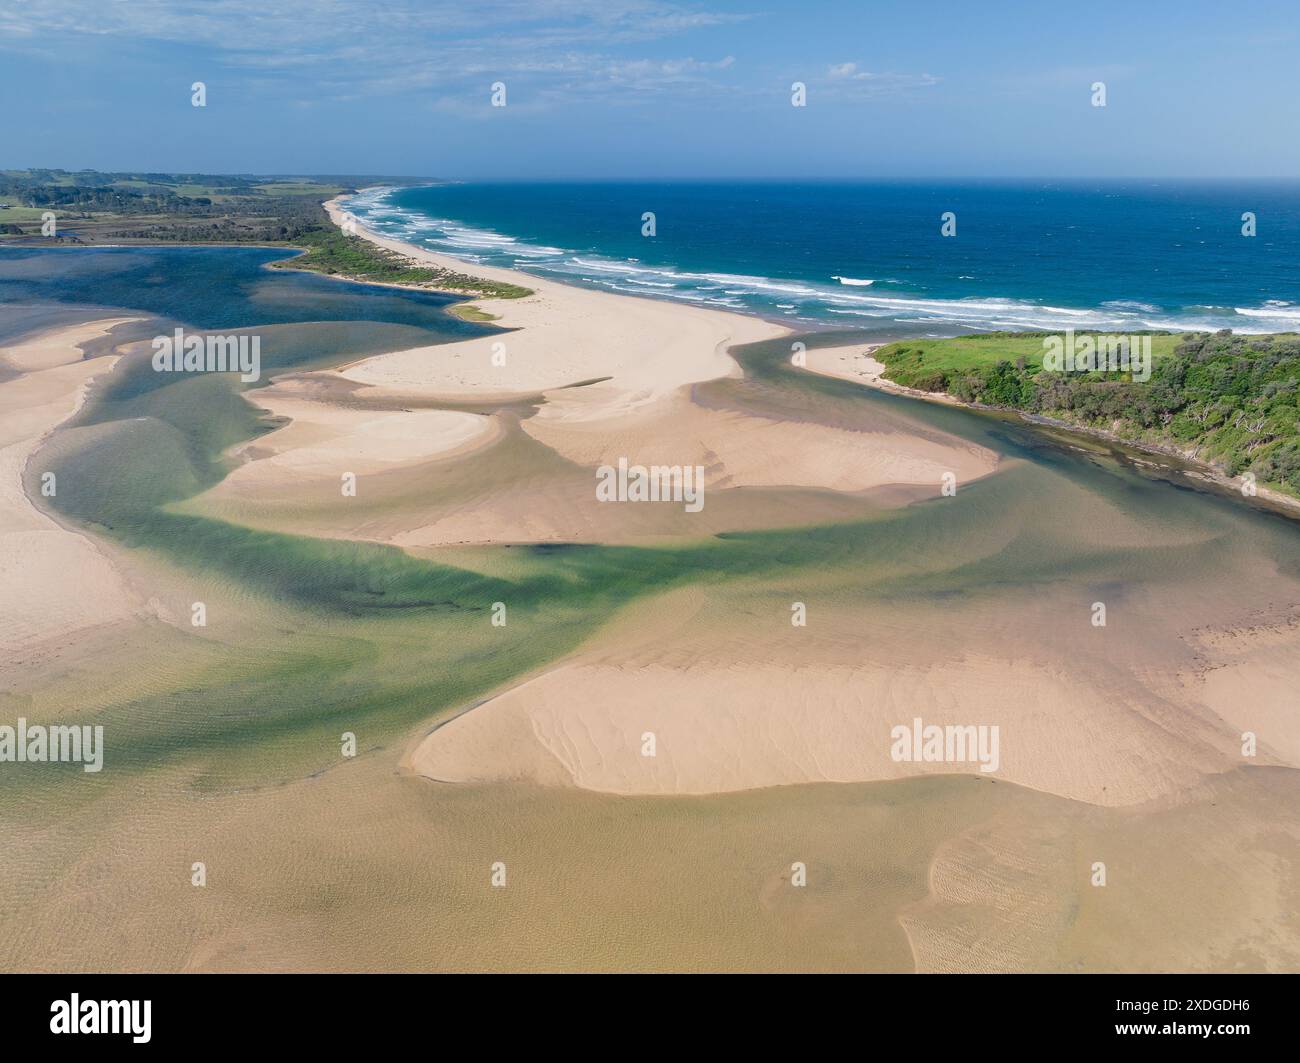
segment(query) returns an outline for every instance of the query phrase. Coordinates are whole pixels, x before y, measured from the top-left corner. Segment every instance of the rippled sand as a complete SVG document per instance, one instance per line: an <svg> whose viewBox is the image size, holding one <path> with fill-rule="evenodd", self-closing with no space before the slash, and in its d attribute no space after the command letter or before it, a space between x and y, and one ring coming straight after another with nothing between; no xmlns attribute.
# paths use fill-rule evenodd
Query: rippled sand
<svg viewBox="0 0 1300 1063"><path fill-rule="evenodd" d="M476 405L340 382L328 369L289 375L247 398L274 416L253 439L209 380L129 406L130 416L65 427L36 449L42 464L66 470L86 525L143 608L39 653L0 676L0 717L105 722L106 771L90 777L73 765L0 773L0 968L8 970L1300 970L1297 676L1300 558L1294 525L1159 480L1099 448L1061 446L1026 429L793 373L780 336L707 374L610 411L617 386L564 388L576 370ZM593 466L623 452L672 448L710 470L704 511L597 504L592 497ZM899 762L890 757L890 728L914 718L1000 727L999 769ZM233 469L213 487L181 461L183 417L201 418ZM360 473L356 498L339 494L336 463ZM70 368L47 350L31 376ZM940 494L943 471L956 471L957 495ZM188 623L194 601L207 607L204 627ZM510 610L506 627L490 622L497 601Z"/></svg>

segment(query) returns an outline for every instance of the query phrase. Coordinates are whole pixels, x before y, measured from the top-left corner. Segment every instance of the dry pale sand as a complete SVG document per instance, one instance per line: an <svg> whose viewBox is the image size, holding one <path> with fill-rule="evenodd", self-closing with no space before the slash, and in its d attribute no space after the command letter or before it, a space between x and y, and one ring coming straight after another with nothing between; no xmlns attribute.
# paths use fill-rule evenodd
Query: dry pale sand
<svg viewBox="0 0 1300 1063"><path fill-rule="evenodd" d="M616 542L703 536L747 528L842 519L850 512L828 499L738 499L718 494L735 488L800 489L854 493L906 484L937 491L946 472L966 483L994 471L997 455L957 439L893 431L868 432L700 406L690 397L693 384L741 374L727 348L787 334L786 328L742 315L577 288L505 270L470 265L359 229L368 240L438 267L530 287L535 294L518 300L476 300L514 331L374 356L333 373L314 373L311 387L286 376L251 399L292 423L236 451L245 464L192 504L195 509L238 522L333 537L364 538L417 549L469 543ZM703 467L708 511L685 518L663 506L602 507L595 504L595 468L623 459L632 464ZM541 399L539 412L522 422L523 432L566 461L558 464L509 447L491 452L491 470L479 461L458 474L453 461L428 471L421 463L470 456L501 435L485 416L455 411L417 410L358 411L357 405L508 400L523 395ZM346 470L371 479L358 489L359 504L342 504L333 485ZM514 461L528 476L503 476L497 467ZM759 501L767 506L766 520L754 512ZM347 403L332 403L347 388Z"/></svg>
<svg viewBox="0 0 1300 1063"><path fill-rule="evenodd" d="M112 368L117 358L83 359L78 345L103 335L113 327L132 318L113 318L53 330L0 351L0 363L23 374L0 384L0 646L4 647L2 663L10 663L37 643L56 638L64 639L86 628L111 623L132 615L141 603L103 551L85 537L61 526L34 505L23 490L23 470L46 436L80 408L91 380Z"/></svg>
<svg viewBox="0 0 1300 1063"><path fill-rule="evenodd" d="M1170 696L1175 680L1163 673L1142 684L1064 656L1032 659L966 640L960 654L917 656L913 641L864 647L785 631L769 637L728 638L729 620L689 623L705 607L681 590L645 607L567 660L441 726L412 749L406 766L433 779L470 783L515 779L622 795L703 794L812 782L860 782L980 769L973 764L899 762L891 757L891 728L920 717L929 725L997 725L1001 736L998 765L988 776L1096 805L1125 806L1157 799L1239 765L1232 722L1218 707L1214 677L1206 680L1183 721ZM937 486L947 471L964 484L994 471L997 456L959 440L900 432L859 431L698 404L691 385L740 373L725 349L731 344L780 336L784 329L735 315L588 291L460 263L367 233L383 245L443 267L535 287L536 294L519 301L484 301L516 333L368 358L342 374L372 396L448 399L542 393L541 409L519 426L526 435L576 467L617 463L701 465L714 500L736 492L783 488L849 493L902 484ZM627 541L582 502L581 478L541 466L518 482L479 474L480 487L456 482L423 525L415 508L402 528L386 527L386 540L407 547L518 541ZM882 368L867 347L810 350L808 369L877 386ZM1292 731L1266 750L1267 763L1287 763ZM474 458L496 463L527 454L516 445ZM842 630L862 629L865 617L851 608L838 617ZM506 365L492 365L493 343L505 343ZM683 534L676 513L659 534ZM655 756L642 755L648 733L654 734ZM702 520L696 534L715 531Z"/></svg>
<svg viewBox="0 0 1300 1063"><path fill-rule="evenodd" d="M967 772L1098 805L1131 805L1167 795L1240 765L1236 726L1210 697L1176 706L1156 674L1134 684L1129 661L1112 669L1083 652L1065 656L1008 646L996 637L979 638L982 617L942 619L918 610L910 627L896 616L886 621L860 609L818 607L810 629L796 629L781 621L790 604L737 600L693 587L631 610L577 655L435 729L414 747L406 762L413 771L441 781L481 782L517 779L624 795L700 794L815 782L857 782ZM977 763L916 763L891 759L891 728L917 718L936 725L996 725L1000 731L997 769L984 774ZM1300 737L1300 722L1274 719L1278 739L1254 763L1286 764L1285 746ZM1024 603L1029 622L1050 626L1051 607ZM642 755L645 734L655 735L655 756ZM969 646L950 654L944 645Z"/></svg>
<svg viewBox="0 0 1300 1063"><path fill-rule="evenodd" d="M1180 740L1162 735L1135 704L1112 700L1084 677L1003 658L964 656L932 668L900 667L882 663L830 665L789 656L765 659L692 660L688 663L631 665L624 661L577 662L561 666L438 729L412 761L417 771L443 781L484 781L519 777L619 794L699 794L814 782L855 782L980 771L976 764L894 762L890 756L892 727L921 717L927 725L997 725L1001 737L998 763L989 776L1091 803L1111 805L1140 802L1189 784L1217 763ZM656 734L657 756L641 755L642 735Z"/></svg>
<svg viewBox="0 0 1300 1063"><path fill-rule="evenodd" d="M345 471L358 476L415 465L469 451L491 441L499 431L490 417L465 412L441 410L370 410L327 402L305 388L303 379L288 377L254 393L249 401L288 423L274 431L235 448L232 455L243 463L222 482L219 492L242 494L261 487L279 491L286 480L326 479L337 484Z"/></svg>
<svg viewBox="0 0 1300 1063"><path fill-rule="evenodd" d="M919 399L957 405L960 401L944 392L926 392L896 384L884 377L887 366L872 356L881 344L858 344L812 349L806 352L806 369L812 372Z"/></svg>
<svg viewBox="0 0 1300 1063"><path fill-rule="evenodd" d="M520 424L524 433L573 465L553 468L540 464L519 481L495 482L487 472L476 477L476 485L412 510L404 528L390 530L387 541L399 546L424 548L467 543L520 542L638 542L701 537L745 529L768 528L859 518L871 511L867 500L849 496L903 484L937 494L948 471L964 484L988 474L998 464L992 452L954 439L936 439L899 431L861 431L700 406L684 388L647 406L615 416L581 416L576 390ZM681 505L622 506L598 503L594 496L594 469L616 465L623 458L639 464L702 468L705 500L700 512L686 513Z"/></svg>
<svg viewBox="0 0 1300 1063"><path fill-rule="evenodd" d="M835 347L817 348L807 351L805 368L817 373L871 386L887 387L889 382L880 380L887 367L872 356L878 345L848 345Z"/></svg>
<svg viewBox="0 0 1300 1063"><path fill-rule="evenodd" d="M620 456L634 455L641 464L703 465L707 487L801 486L853 492L889 484L941 485L945 472L952 472L962 484L989 474L997 465L994 453L955 439L943 442L902 433L854 431L812 423L761 417L737 411L708 409L694 404L683 390L636 414L595 419L566 416L572 408L544 407L538 416L523 423L525 431L572 461L586 466L615 465Z"/></svg>
<svg viewBox="0 0 1300 1063"><path fill-rule="evenodd" d="M195 511L253 526L425 548L472 543L644 542L703 537L733 531L861 518L886 501L878 491L898 487L936 495L949 471L964 485L995 469L997 459L984 448L897 431L861 431L700 406L683 389L651 405L615 417L547 417L551 404L523 422L454 411L368 412L336 407L314 398L284 400L280 393L294 384L287 379L253 400L295 422L238 450L247 462L191 504ZM616 465L622 456L639 464L696 467L703 470L704 506L688 514L681 503L633 506L601 504L595 496L596 468ZM341 499L337 485L342 471L357 472L358 497ZM491 426L500 430L469 433L468 425ZM578 403L564 399L567 413Z"/></svg>
<svg viewBox="0 0 1300 1063"><path fill-rule="evenodd" d="M1288 621L1227 630L1208 630L1198 633L1195 644L1208 661L1203 669L1186 678L1188 697L1200 699L1241 734L1252 733L1261 756L1300 769L1300 715L1296 708L1296 677L1300 675L1300 617L1293 617Z"/></svg>
<svg viewBox="0 0 1300 1063"><path fill-rule="evenodd" d="M444 269L530 288L534 294L521 299L474 299L474 305L498 317L497 325L517 331L462 342L379 355L342 370L346 378L405 396L418 394L455 399L532 394L590 382L573 413L578 417L610 416L651 403L676 391L682 385L739 373L738 365L726 354L727 347L785 335L786 328L749 316L584 289L501 269L464 263L403 242L388 239L358 227L359 234L381 246ZM338 208L327 204L336 222L340 220ZM549 402L562 402L567 396L550 395Z"/></svg>

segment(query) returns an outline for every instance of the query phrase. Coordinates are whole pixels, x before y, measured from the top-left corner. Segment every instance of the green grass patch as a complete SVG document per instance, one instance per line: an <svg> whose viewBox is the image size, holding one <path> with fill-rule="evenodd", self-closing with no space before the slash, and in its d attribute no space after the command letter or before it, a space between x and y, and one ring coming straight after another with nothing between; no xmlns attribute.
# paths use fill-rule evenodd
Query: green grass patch
<svg viewBox="0 0 1300 1063"><path fill-rule="evenodd" d="M885 346L874 354L875 358L889 367L886 378L901 385L932 391L948 390L939 382L965 373L985 371L1005 362L1032 375L1041 370L1044 351L1044 341L1051 333L1034 332L975 334L951 338L907 340ZM1142 333L1151 335L1153 360L1159 360L1172 354L1181 336L1167 333ZM1077 338L1098 334L1079 332Z"/></svg>
<svg viewBox="0 0 1300 1063"><path fill-rule="evenodd" d="M874 356L887 366L887 380L925 391L950 393L959 400L1044 415L1082 426L1106 430L1129 442L1178 448L1221 466L1230 477L1252 472L1258 482L1300 498L1300 335L1238 336L1227 330L1212 334L1150 333L1153 368L1149 380L1140 381L1123 372L1052 372L1043 369L1044 333L996 333L935 340L906 340L883 347Z"/></svg>
<svg viewBox="0 0 1300 1063"><path fill-rule="evenodd" d="M307 249L304 255L273 264L283 268L301 269L365 281L406 285L475 296L512 299L532 295L532 290L521 286L484 280L451 270L423 265L410 258L334 228L303 233L294 243Z"/></svg>
<svg viewBox="0 0 1300 1063"><path fill-rule="evenodd" d="M447 309L449 313L463 320L474 322L490 322L498 320L499 316L490 313L470 304L454 304Z"/></svg>

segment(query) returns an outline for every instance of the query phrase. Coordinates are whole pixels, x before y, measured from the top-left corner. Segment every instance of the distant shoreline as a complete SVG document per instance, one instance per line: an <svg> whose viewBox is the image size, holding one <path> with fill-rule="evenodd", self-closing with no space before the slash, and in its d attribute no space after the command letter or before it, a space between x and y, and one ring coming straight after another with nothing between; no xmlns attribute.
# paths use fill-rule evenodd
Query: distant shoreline
<svg viewBox="0 0 1300 1063"><path fill-rule="evenodd" d="M1102 440L1163 458L1173 458L1189 468L1171 467L1171 471L1183 473L1243 500L1239 483L1211 464L1177 449L1121 437L1112 432L1011 409L966 402L946 393L932 393L894 383L884 376L886 367L870 358L870 354L886 344L881 342L808 349L806 372L848 381L889 394L937 404L955 406L977 413L1017 416L1023 423ZM357 236L413 259L494 282L516 284L538 284L538 279L518 271L472 263L373 232L354 217ZM1292 519L1300 519L1300 500L1260 485L1256 490L1256 505ZM832 363L835 356L855 352L867 360L866 372L837 372ZM322 204L333 223L342 228L343 196L337 196ZM719 311L758 319L782 328L787 335L798 334L788 324L740 311ZM640 296L619 292L617 297L666 302L651 295ZM559 280L539 282L584 291L588 290Z"/></svg>

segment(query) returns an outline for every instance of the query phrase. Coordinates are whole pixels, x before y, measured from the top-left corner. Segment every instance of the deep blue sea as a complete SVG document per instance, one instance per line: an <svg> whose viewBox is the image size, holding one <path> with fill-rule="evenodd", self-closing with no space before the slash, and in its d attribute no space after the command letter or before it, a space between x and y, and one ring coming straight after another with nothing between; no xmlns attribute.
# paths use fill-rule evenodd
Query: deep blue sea
<svg viewBox="0 0 1300 1063"><path fill-rule="evenodd" d="M1300 182L1052 181L956 183L851 182L542 183L458 184L366 190L350 200L350 208L368 228L471 261L510 267L592 286L749 312L814 327L857 328L903 335L948 335L971 329L1232 329L1241 333L1300 330ZM955 214L956 236L940 235L944 212ZM1254 212L1257 236L1242 235L1245 212ZM644 212L655 214L655 235L642 236Z"/></svg>

